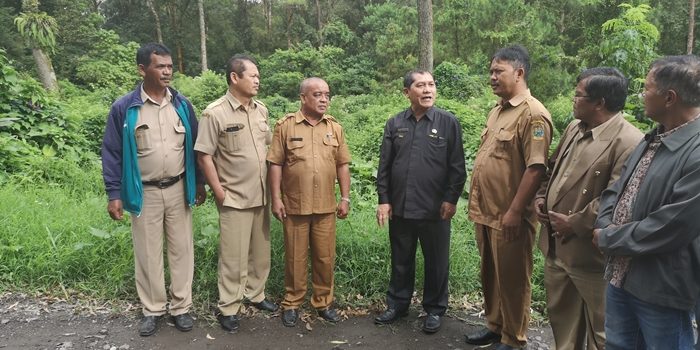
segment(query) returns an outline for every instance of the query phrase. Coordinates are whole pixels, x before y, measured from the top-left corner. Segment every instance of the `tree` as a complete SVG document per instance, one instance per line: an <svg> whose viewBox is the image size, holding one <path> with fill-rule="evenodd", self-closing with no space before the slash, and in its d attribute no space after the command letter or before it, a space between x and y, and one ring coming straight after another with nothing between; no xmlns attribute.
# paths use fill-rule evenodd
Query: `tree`
<svg viewBox="0 0 700 350"><path fill-rule="evenodd" d="M146 4L149 9L151 12L154 18L156 29L158 43L163 43L162 29L159 15L153 3L153 0L146 0Z"/></svg>
<svg viewBox="0 0 700 350"><path fill-rule="evenodd" d="M695 0L689 0L689 17L688 32L687 47L687 51L686 49L687 54L692 54L693 51L694 41L695 15Z"/></svg>
<svg viewBox="0 0 700 350"><path fill-rule="evenodd" d="M54 69L50 57L44 50L53 51L56 45L55 34L58 26L54 18L45 13L39 11L39 0L23 0L22 5L23 12L15 19L15 24L20 34L31 48L36 65L38 74L44 88L50 91L58 91L58 86Z"/></svg>
<svg viewBox="0 0 700 350"><path fill-rule="evenodd" d="M203 73L208 70L207 54L206 39L205 20L204 13L203 0L198 0L198 7L200 27L200 38L201 58L201 62L202 66L201 69Z"/></svg>
<svg viewBox="0 0 700 350"><path fill-rule="evenodd" d="M647 15L651 8L645 4L634 6L630 4L624 3L618 6L624 10L620 17L606 21L602 26L603 39L600 45L599 54L603 64L619 68L626 76L637 81L629 86L632 91L640 87L639 83L646 74L649 65L658 55L654 49L659 39L659 30L647 20Z"/></svg>
<svg viewBox="0 0 700 350"><path fill-rule="evenodd" d="M417 0L419 23L419 31L418 35L419 47L419 69L432 72L433 66L433 19L432 0Z"/></svg>

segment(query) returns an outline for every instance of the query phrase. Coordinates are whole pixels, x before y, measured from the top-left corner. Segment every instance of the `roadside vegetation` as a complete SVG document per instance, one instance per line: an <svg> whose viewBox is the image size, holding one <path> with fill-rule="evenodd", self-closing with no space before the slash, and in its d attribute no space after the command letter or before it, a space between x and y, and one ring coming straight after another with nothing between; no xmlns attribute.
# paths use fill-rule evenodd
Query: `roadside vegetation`
<svg viewBox="0 0 700 350"><path fill-rule="evenodd" d="M91 15L81 20L71 38L83 40L83 47L59 35L55 60L59 75L58 88L49 93L35 77L26 57L7 33L1 35L5 49L0 46L0 291L21 290L67 296L75 294L109 300L136 299L129 220L114 222L107 216L99 153L106 116L112 101L135 86L138 79L133 58L138 45L101 26L105 23ZM401 92L401 75L416 64L414 56L399 54L415 43L400 31L416 12L400 12L401 0L365 6L361 37L341 21L327 25L327 41L322 45L307 41L258 54L262 83L260 99L268 106L272 121L297 109L296 90L301 78L316 75L327 79L334 95L330 111L344 126L352 156L352 208L348 219L337 223L336 296L341 306L364 307L383 302L390 271L390 254L387 228L380 229L375 222L376 197L374 183L383 126L388 118L409 106ZM487 84L487 57L496 46L517 41L526 43L533 54L532 94L541 98L552 114L557 137L571 119L571 99L575 77L582 67L614 63L634 80L629 93L639 93L646 66L655 58L659 32L647 19L649 5L614 7L617 17L607 19L585 12L596 19L586 33L603 44L589 41L567 55L563 46L553 45L546 39L552 28L536 27L526 41L527 33L507 32L498 40L495 32L478 34L472 54L459 58L464 49L447 40L443 43L434 71L439 93L437 105L454 113L462 124L468 171L475 156L487 113L496 101ZM479 256L465 207L469 186L468 182L452 226L450 289L452 306L463 307L480 303ZM217 301L218 214L210 196L206 204L194 210L195 258L194 304L205 311ZM198 113L227 90L224 77L219 70L177 73L173 85L192 101ZM268 294L278 301L283 296L283 260L282 231L279 222L272 221L272 269L268 284ZM537 250L533 280L533 309L544 315L542 255ZM626 116L644 130L651 124L642 118L638 98L630 98ZM438 28L459 17L459 2L444 1L444 6L454 12L439 12ZM112 23L129 40L137 39L127 28L129 23ZM485 21L486 12L476 14L467 21L471 26ZM54 8L59 24L67 25L71 17ZM422 261L419 257L416 286L420 292L422 280ZM0 23L10 18L2 13ZM656 17L662 25L666 17ZM363 51L361 44L372 46Z"/></svg>

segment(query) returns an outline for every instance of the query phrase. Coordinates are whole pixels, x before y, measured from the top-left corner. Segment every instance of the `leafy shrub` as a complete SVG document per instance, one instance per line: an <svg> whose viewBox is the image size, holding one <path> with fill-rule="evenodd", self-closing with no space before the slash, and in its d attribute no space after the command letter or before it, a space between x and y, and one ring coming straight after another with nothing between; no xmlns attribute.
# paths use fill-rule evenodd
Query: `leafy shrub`
<svg viewBox="0 0 700 350"><path fill-rule="evenodd" d="M228 88L225 76L209 70L196 77L191 77L178 73L175 74L172 85L176 89L190 100L194 107L197 114L201 113L209 104L224 95Z"/></svg>
<svg viewBox="0 0 700 350"><path fill-rule="evenodd" d="M135 58L139 45L134 42L130 42L125 45L120 43L119 37L115 32L107 30L100 30L96 36L96 41L91 49L77 60L76 65L76 75L77 83L93 89L104 88L119 91L118 95L123 94L132 89L139 79Z"/></svg>
<svg viewBox="0 0 700 350"><path fill-rule="evenodd" d="M480 75L470 74L470 70L466 65L453 63L445 61L438 65L434 70L433 74L438 86L439 95L450 99L465 100L470 97L476 96L482 94L486 85L487 77Z"/></svg>
<svg viewBox="0 0 700 350"><path fill-rule="evenodd" d="M367 57L362 55L347 58L343 49L331 46L323 46L319 48L313 48L308 42L296 47L285 50L277 50L272 55L260 60L259 64L262 77L261 82L261 95L280 95L290 99L296 99L299 92L299 85L304 78L315 76L325 79L328 83L334 95L349 95L373 91L378 86L375 80L373 64Z"/></svg>

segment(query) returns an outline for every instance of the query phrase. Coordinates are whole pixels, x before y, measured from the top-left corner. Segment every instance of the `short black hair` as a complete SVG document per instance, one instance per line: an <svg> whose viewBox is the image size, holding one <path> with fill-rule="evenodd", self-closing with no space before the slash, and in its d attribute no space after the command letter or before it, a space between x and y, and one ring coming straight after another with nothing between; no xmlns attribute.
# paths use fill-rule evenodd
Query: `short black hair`
<svg viewBox="0 0 700 350"><path fill-rule="evenodd" d="M628 86L628 80L618 69L611 67L595 67L583 71L577 78L577 84L586 79L584 90L590 99L594 100L599 99L604 99L604 105L608 111L615 112L619 112L624 108L627 96Z"/></svg>
<svg viewBox="0 0 700 350"><path fill-rule="evenodd" d="M411 70L404 76L403 85L404 88L408 89L412 85L415 80L414 75L419 74L430 74L434 79L434 77L431 72L424 70Z"/></svg>
<svg viewBox="0 0 700 350"><path fill-rule="evenodd" d="M491 59L491 63L495 60L502 61L506 61L510 63L515 69L522 68L524 71L524 77L526 82L529 76L530 68L530 59L529 54L526 48L521 45L517 44L500 49L495 53Z"/></svg>
<svg viewBox="0 0 700 350"><path fill-rule="evenodd" d="M688 106L696 107L700 106L700 57L693 55L681 55L677 56L668 56L658 59L651 64L650 70L654 78L657 88L661 92L665 92L669 90L674 90L679 97L682 103Z"/></svg>
<svg viewBox="0 0 700 350"><path fill-rule="evenodd" d="M146 67L150 65L151 61L151 54L155 54L159 56L171 56L171 52L165 45L158 43L148 43L143 45L137 50L136 57L136 61L137 65L143 65Z"/></svg>
<svg viewBox="0 0 700 350"><path fill-rule="evenodd" d="M242 54L236 54L230 58L227 64L226 73L226 80L228 85L231 86L231 73L236 73L237 76L241 76L245 70L245 66L244 62L247 61L257 66L256 60L250 56Z"/></svg>

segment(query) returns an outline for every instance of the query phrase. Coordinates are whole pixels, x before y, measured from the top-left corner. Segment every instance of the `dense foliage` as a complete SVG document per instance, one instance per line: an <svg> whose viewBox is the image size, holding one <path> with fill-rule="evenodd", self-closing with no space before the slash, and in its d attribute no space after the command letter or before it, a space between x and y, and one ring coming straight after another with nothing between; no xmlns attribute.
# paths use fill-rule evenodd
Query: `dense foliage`
<svg viewBox="0 0 700 350"><path fill-rule="evenodd" d="M170 47L178 71L172 85L192 101L198 114L226 91L225 65L231 54L247 52L257 58L262 77L260 98L267 106L273 121L298 108L298 86L303 77L320 76L328 80L333 96L330 112L344 125L353 159L351 167L353 204L351 218L338 224L337 294L341 303L363 305L382 300L389 276L388 235L373 222L376 203L374 183L379 145L385 120L409 106L401 91L401 77L417 65L417 13L414 0L259 0L204 0L209 71L201 72L199 26L195 1L155 0L155 15L142 0L41 0L38 12L47 23L55 23L49 54L59 82L58 92L47 93L38 81L32 48L25 37L32 27L23 26L24 36L14 29L16 18L24 18L18 1L0 0L0 24L9 29L0 32L0 199L0 288L31 288L48 292L57 286L104 298L135 298L129 221L113 222L107 217L100 170L99 153L105 120L111 102L134 87L139 78L133 59L139 43L155 41L159 23L164 43ZM531 52L533 69L529 81L533 93L550 109L556 130L562 130L571 120L571 98L576 75L584 68L605 64L617 66L633 81L626 110L641 129L648 128L637 93L649 63L661 54L682 54L687 33L687 9L669 0L651 0L629 4L611 0L434 0L435 58L434 75L438 85L438 106L454 113L462 124L468 168L473 161L487 112L497 100L488 87L488 63L493 51L510 43L523 43ZM196 303L204 307L216 302L217 211L210 202L195 212L196 278L194 287ZM453 223L450 286L452 297L479 300L478 256L463 202ZM278 299L283 291L281 228L273 223L273 269L269 283L271 294ZM535 308L542 311L543 299L541 261L537 262L533 284Z"/></svg>

